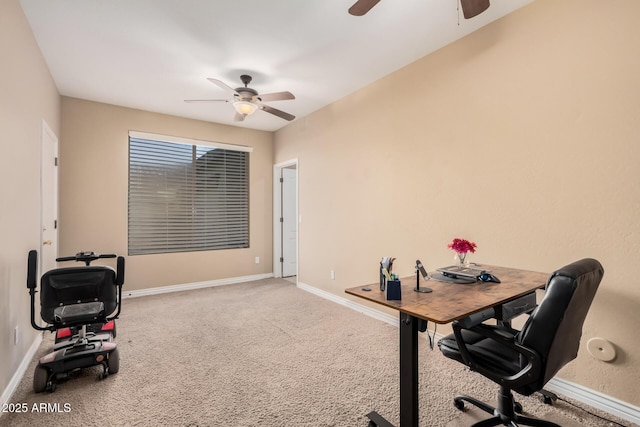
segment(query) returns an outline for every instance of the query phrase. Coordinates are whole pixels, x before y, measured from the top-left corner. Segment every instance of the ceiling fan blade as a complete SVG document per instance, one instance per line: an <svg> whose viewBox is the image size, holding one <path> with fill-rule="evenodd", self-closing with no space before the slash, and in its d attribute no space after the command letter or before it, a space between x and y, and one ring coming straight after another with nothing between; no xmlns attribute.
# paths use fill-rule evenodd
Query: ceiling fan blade
<svg viewBox="0 0 640 427"><path fill-rule="evenodd" d="M189 103L198 103L217 102L230 102L230 100L226 99L191 99L189 100L184 100L184 102Z"/></svg>
<svg viewBox="0 0 640 427"><path fill-rule="evenodd" d="M363 16L381 0L359 0L350 7L348 11L350 15L357 16Z"/></svg>
<svg viewBox="0 0 640 427"><path fill-rule="evenodd" d="M241 113L236 112L234 117L234 121L244 121L244 120L246 116L243 114L239 114Z"/></svg>
<svg viewBox="0 0 640 427"><path fill-rule="evenodd" d="M227 91L235 96L239 96L238 92L234 89L229 86L225 83L219 80L211 78L207 78L210 82L215 84L221 88Z"/></svg>
<svg viewBox="0 0 640 427"><path fill-rule="evenodd" d="M295 99L295 96L291 93L287 91L283 91L285 92L280 92L264 94L261 94L257 96L261 101L265 101L267 102L281 100L290 100Z"/></svg>
<svg viewBox="0 0 640 427"><path fill-rule="evenodd" d="M286 120L291 121L295 119L295 116L285 112L269 106L268 105L260 104L260 108L264 111L277 116L281 118Z"/></svg>
<svg viewBox="0 0 640 427"><path fill-rule="evenodd" d="M474 17L478 15L488 9L490 5L490 0L460 0L463 12L464 18L469 19Z"/></svg>

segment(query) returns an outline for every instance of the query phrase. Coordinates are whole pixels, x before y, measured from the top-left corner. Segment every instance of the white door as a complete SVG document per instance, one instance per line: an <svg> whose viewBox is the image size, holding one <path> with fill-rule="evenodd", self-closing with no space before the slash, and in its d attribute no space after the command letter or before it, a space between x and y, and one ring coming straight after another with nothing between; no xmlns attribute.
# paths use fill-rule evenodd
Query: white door
<svg viewBox="0 0 640 427"><path fill-rule="evenodd" d="M296 181L297 169L284 168L282 171L282 258L282 277L287 277L297 275L297 214L296 210L297 202L297 194Z"/></svg>
<svg viewBox="0 0 640 427"><path fill-rule="evenodd" d="M58 236L57 228L58 188L57 162L58 152L58 139L45 122L42 122L41 147L41 235L40 262L40 270L41 274L56 267Z"/></svg>

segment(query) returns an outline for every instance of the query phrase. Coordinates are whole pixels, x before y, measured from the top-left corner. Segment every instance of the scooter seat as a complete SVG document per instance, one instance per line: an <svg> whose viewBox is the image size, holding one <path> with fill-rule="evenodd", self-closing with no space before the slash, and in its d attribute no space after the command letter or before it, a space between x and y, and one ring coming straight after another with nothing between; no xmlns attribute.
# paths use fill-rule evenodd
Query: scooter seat
<svg viewBox="0 0 640 427"><path fill-rule="evenodd" d="M100 318L104 317L104 303L99 301L95 302L91 302L68 305L62 306L55 308L54 313L55 322L63 325L89 323Z"/></svg>

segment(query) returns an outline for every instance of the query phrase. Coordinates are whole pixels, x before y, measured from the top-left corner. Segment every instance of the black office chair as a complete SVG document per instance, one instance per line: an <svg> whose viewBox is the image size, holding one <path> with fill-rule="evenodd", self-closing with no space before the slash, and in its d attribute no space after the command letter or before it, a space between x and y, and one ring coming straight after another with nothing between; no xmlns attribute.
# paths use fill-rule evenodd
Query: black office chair
<svg viewBox="0 0 640 427"><path fill-rule="evenodd" d="M493 415L492 418L475 423L472 427L505 425L510 426L526 425L559 427L557 424L539 419L521 416L522 406L514 401L512 390L522 395L528 396L539 390L566 364L577 356L584 321L604 272L600 263L593 259L583 259L555 271L548 280L545 295L538 307L533 311L522 329L518 331L508 326L481 324L464 328L459 321L452 324L454 333L439 340L438 345L445 356L463 363L500 386L497 409L472 397L461 395L454 398L455 407L462 410L466 401Z"/></svg>

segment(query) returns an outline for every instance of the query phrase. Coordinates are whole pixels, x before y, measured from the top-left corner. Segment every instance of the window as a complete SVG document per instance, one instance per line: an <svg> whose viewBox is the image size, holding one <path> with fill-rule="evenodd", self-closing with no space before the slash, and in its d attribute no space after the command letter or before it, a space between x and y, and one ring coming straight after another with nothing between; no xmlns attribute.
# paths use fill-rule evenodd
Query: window
<svg viewBox="0 0 640 427"><path fill-rule="evenodd" d="M131 131L129 137L128 249L129 255L149 254L239 248L249 248L249 147L204 142Z"/></svg>

